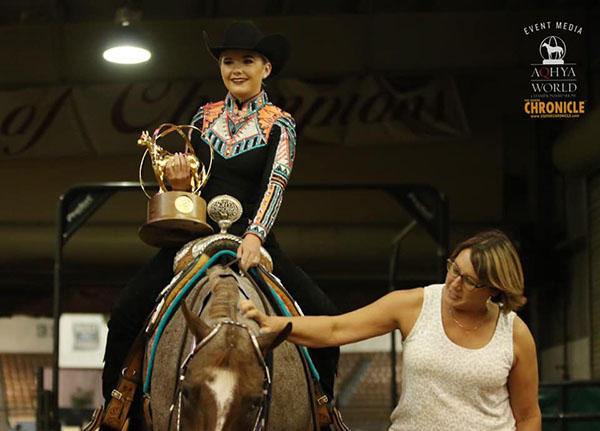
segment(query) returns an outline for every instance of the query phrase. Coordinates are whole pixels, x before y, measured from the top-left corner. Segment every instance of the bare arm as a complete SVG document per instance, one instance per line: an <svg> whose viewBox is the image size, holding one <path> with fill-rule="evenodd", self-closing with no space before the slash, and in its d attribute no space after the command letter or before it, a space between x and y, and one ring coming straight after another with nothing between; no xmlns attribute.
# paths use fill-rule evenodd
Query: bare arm
<svg viewBox="0 0 600 431"><path fill-rule="evenodd" d="M242 312L248 318L252 318L258 322L263 332L267 333L279 331L289 322L293 324L292 332L287 339L292 342L310 347L319 347L337 346L359 341L400 329L405 337L407 332L414 322L413 317L420 312L423 297L422 288L409 290L393 292L366 306L351 312L336 316L317 316L293 317L267 316L258 310L251 301L244 301L240 306Z"/></svg>
<svg viewBox="0 0 600 431"><path fill-rule="evenodd" d="M514 323L514 362L508 380L508 386L510 397L510 403L516 422L517 431L541 431L541 414L538 401L538 370L535 344L531 333L524 322L517 316Z"/></svg>

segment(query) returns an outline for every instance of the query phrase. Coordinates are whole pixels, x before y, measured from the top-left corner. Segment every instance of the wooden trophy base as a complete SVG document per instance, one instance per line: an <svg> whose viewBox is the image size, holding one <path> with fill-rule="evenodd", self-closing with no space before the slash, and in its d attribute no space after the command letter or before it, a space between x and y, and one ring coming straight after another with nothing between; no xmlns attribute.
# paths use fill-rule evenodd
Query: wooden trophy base
<svg viewBox="0 0 600 431"><path fill-rule="evenodd" d="M188 192L172 191L155 194L148 202L148 220L139 230L139 236L147 244L159 247L169 247L180 246L196 238L214 233L213 229L206 221L206 202L199 196Z"/></svg>

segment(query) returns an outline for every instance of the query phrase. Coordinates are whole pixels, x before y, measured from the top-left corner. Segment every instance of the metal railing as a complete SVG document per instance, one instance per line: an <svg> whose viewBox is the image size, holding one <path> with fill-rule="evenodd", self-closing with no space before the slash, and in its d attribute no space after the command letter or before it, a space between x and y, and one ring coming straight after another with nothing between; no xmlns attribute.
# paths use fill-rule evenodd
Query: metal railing
<svg viewBox="0 0 600 431"><path fill-rule="evenodd" d="M569 424L578 423L576 430L600 430L600 380L582 380L580 381L569 381L553 383L539 383L539 400L542 413L543 427L544 431L566 431L570 429ZM583 423L589 423L589 428L582 428Z"/></svg>

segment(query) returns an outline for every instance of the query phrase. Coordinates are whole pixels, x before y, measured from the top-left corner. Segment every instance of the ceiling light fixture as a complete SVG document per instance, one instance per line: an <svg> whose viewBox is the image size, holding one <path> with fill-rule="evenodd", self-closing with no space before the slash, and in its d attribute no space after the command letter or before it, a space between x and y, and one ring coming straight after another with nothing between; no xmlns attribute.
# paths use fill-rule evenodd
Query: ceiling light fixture
<svg viewBox="0 0 600 431"><path fill-rule="evenodd" d="M136 29L132 28L131 24L134 19L139 19L140 13L137 14L127 7L124 7L117 10L116 15L116 20L119 26L113 32L103 53L103 58L107 61L120 64L136 64L148 61L151 57L151 53L148 47L140 33Z"/></svg>

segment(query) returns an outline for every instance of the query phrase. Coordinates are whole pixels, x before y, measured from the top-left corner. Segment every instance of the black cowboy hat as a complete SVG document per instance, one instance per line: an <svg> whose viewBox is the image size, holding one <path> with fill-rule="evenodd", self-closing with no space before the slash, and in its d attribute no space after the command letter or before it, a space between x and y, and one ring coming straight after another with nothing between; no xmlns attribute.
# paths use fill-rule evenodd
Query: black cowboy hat
<svg viewBox="0 0 600 431"><path fill-rule="evenodd" d="M207 48L213 57L218 61L222 52L228 49L238 49L254 51L259 53L268 59L272 66L272 70L270 76L276 75L283 67L289 58L290 52L290 43L283 35L277 34L264 35L252 21L233 21L227 29L222 43L217 46L211 46L206 31L203 31L204 40Z"/></svg>

